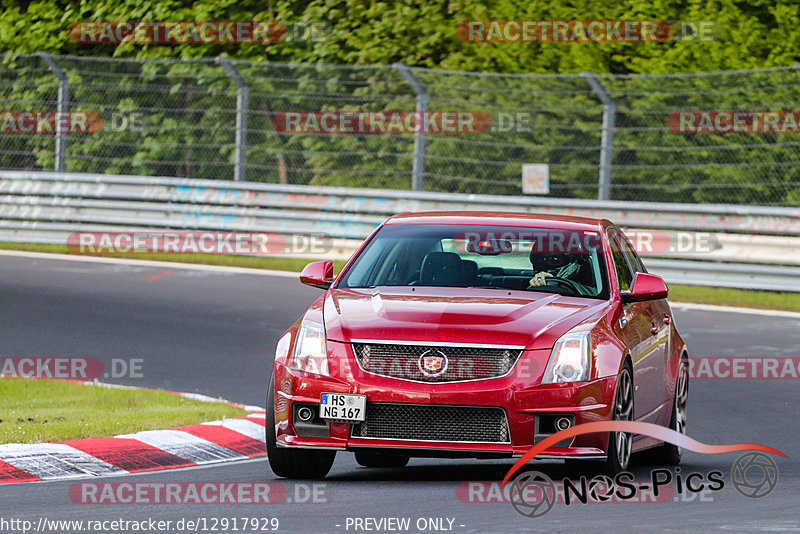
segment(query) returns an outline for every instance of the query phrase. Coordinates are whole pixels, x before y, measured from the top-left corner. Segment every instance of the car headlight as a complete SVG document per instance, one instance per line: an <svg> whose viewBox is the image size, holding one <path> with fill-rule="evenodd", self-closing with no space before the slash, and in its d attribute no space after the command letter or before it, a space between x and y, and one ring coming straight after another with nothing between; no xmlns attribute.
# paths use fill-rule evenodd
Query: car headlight
<svg viewBox="0 0 800 534"><path fill-rule="evenodd" d="M548 365L545 371L542 383L557 383L586 381L590 378L591 345L589 332L579 332L575 333L567 333L557 340L553 348Z"/></svg>
<svg viewBox="0 0 800 534"><path fill-rule="evenodd" d="M303 320L296 339L294 350L291 360L289 364L290 369L321 375L329 376L329 369L325 336L325 330L323 324L308 320Z"/></svg>

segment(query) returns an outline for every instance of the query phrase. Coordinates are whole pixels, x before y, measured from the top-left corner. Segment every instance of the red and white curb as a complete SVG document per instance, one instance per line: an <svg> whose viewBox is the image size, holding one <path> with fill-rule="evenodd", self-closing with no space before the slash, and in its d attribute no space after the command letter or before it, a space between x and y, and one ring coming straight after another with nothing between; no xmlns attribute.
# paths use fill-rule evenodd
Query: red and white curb
<svg viewBox="0 0 800 534"><path fill-rule="evenodd" d="M251 413L246 416L163 430L151 430L105 438L94 438L54 443L28 444L0 444L0 483L13 483L99 476L119 475L242 460L265 455L265 412L263 408L238 404L197 394L177 393L185 397L206 402L225 402L242 408ZM98 384L107 387L128 387Z"/></svg>

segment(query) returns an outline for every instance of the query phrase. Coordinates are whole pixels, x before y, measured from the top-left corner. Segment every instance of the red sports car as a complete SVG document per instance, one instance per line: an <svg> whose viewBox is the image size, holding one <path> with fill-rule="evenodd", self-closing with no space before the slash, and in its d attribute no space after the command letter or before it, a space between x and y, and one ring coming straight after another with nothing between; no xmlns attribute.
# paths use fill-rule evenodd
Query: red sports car
<svg viewBox="0 0 800 534"><path fill-rule="evenodd" d="M491 458L520 456L545 437L576 424L616 419L652 422L685 433L688 384L688 351L673 322L664 281L647 271L624 233L608 220L528 214L431 212L395 215L376 229L336 277L331 260L310 263L299 276L302 283L326 290L279 340L267 398L267 446L269 462L275 475L292 478L321 478L329 472L337 450L353 452L358 463L369 467L403 467L410 457L462 457ZM681 448L646 437L619 433L593 433L566 439L545 451L548 458L603 461L610 473L626 469L632 452L657 447L656 460L673 465L680 461Z"/></svg>

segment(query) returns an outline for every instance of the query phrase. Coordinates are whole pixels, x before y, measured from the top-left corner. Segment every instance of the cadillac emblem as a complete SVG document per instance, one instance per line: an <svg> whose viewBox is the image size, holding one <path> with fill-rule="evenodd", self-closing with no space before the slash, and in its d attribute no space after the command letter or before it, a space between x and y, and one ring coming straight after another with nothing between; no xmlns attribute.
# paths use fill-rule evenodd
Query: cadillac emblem
<svg viewBox="0 0 800 534"><path fill-rule="evenodd" d="M421 354L418 360L418 367L421 373L426 377L432 378L441 376L446 372L448 365L448 358L444 353L436 349L430 349Z"/></svg>

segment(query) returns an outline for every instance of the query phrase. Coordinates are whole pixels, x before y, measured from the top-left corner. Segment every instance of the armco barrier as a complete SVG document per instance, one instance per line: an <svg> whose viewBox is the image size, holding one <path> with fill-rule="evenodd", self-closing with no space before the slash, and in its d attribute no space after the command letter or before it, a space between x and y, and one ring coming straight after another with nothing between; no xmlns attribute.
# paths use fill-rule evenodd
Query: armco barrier
<svg viewBox="0 0 800 534"><path fill-rule="evenodd" d="M451 211L474 210L535 212L608 218L623 226L662 229L678 229L751 234L800 236L800 208L702 204L648 203L486 195L417 192L402 190L388 190L306 186L159 177L121 176L94 174L12 171L0 171L0 194L43 196L48 197L185 203L199 207L219 205L270 209L311 210L323 213L389 215L400 212L442 210Z"/></svg>
<svg viewBox="0 0 800 534"><path fill-rule="evenodd" d="M300 234L319 234L334 238L337 257L344 257L387 216L402 211L515 211L609 218L627 229L712 232L716 250L678 254L682 260L661 258L647 260L653 272L662 272L668 281L705 285L800 291L800 268L769 264L800 265L800 209L750 206L650 203L433 193L392 190L356 189L173 178L17 171L0 171L0 241L65 243L67 234L78 231L107 231L159 229L253 231Z"/></svg>

